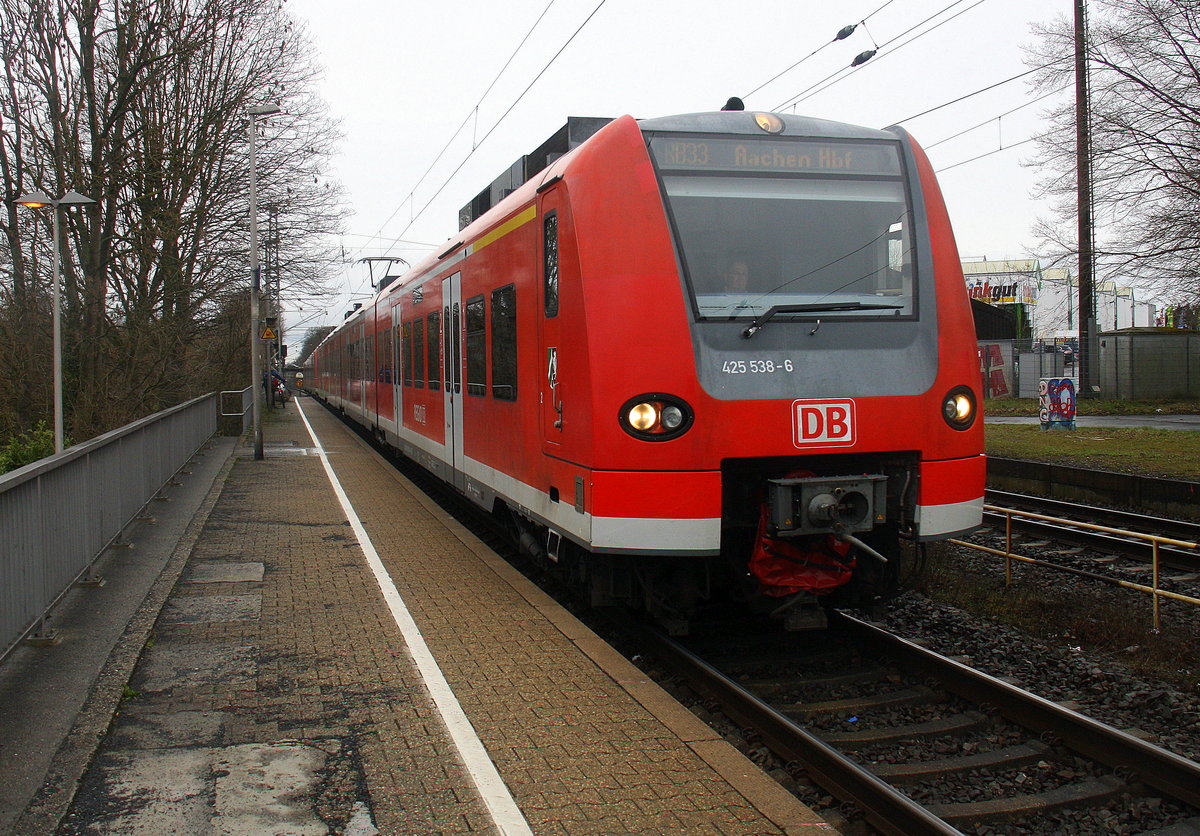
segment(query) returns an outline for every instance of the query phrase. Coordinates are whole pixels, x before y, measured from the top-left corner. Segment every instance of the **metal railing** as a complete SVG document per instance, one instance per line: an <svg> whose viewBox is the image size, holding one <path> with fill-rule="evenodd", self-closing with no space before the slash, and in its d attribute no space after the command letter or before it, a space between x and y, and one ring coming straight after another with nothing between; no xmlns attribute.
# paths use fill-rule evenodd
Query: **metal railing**
<svg viewBox="0 0 1200 836"><path fill-rule="evenodd" d="M172 477L216 431L218 415L217 395L212 393L155 414L31 464L0 476L0 659L4 659L25 636L39 627L50 609L76 581L84 576L98 557Z"/></svg>
<svg viewBox="0 0 1200 836"><path fill-rule="evenodd" d="M221 392L219 405L221 422L221 430L224 435L240 435L249 429L252 419L253 387L249 386L240 390L225 390ZM228 419L240 418L240 430L237 423ZM240 406L234 405L240 402Z"/></svg>
<svg viewBox="0 0 1200 836"><path fill-rule="evenodd" d="M1153 602L1153 628L1161 630L1160 602L1165 598L1200 607L1200 599L1161 589L1160 547L1164 545L1195 550L1200 549L1200 544L1045 515L985 504L984 510L1005 515L1005 549L1001 550L953 538L947 542L977 551L1005 558L1005 586L1012 586L1013 561L1045 567L1151 595ZM1151 548L1152 584L1148 586L1043 560L1013 553L1012 526L1013 516L1121 536L1146 542Z"/></svg>

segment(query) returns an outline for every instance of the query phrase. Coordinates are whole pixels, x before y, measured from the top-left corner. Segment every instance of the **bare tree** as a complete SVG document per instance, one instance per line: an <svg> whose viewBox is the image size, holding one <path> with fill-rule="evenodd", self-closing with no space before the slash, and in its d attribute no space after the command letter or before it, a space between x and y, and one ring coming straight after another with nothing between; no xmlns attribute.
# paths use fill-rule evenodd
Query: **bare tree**
<svg viewBox="0 0 1200 836"><path fill-rule="evenodd" d="M1126 284L1136 281L1178 301L1200 300L1200 7L1192 0L1093 0L1089 5L1088 55L1090 68L1092 171L1097 229L1096 253L1099 275ZM1044 255L1067 259L1076 254L1075 215L1074 103L1069 101L1049 113L1054 128L1041 139L1036 165L1045 173L1041 188L1058 199L1054 218L1041 220L1037 230L1044 243ZM1039 31L1040 41L1029 50L1031 62L1044 66L1037 75L1037 86L1048 91L1070 83L1074 49L1072 23L1063 20Z"/></svg>
<svg viewBox="0 0 1200 836"><path fill-rule="evenodd" d="M0 139L0 171L9 203L0 215L9 270L0 279L0 304L44 322L38 304L48 286L44 259L33 260L44 232L13 210L10 200L22 191L40 187L54 196L74 187L99 201L91 211L64 213L63 282L68 413L78 439L199 393L201 387L246 384L245 349L231 368L212 352L229 350L229 331L247 291L247 107L277 101L286 114L262 126L258 171L263 195L273 201L282 229L305 233L279 237L280 262L296 284L315 286L328 256L311 242L341 227L341 191L323 175L338 134L315 90L316 69L304 30L272 0L0 0L0 48L5 58L5 86L0 92L0 116L6 129ZM29 344L36 336L0 332L0 339Z"/></svg>
<svg viewBox="0 0 1200 836"><path fill-rule="evenodd" d="M306 333L295 362L299 365L303 365L313 353L322 341L334 330L334 326L327 326L310 327Z"/></svg>

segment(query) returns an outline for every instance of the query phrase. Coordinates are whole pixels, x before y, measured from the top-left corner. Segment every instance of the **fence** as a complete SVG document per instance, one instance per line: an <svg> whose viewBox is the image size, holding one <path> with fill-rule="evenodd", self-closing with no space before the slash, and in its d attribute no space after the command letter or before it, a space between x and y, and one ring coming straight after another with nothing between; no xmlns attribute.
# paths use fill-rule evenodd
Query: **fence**
<svg viewBox="0 0 1200 836"><path fill-rule="evenodd" d="M1037 398L1039 380L1044 377L1074 377L1077 373L1074 340L980 340L978 346L985 398Z"/></svg>
<svg viewBox="0 0 1200 836"><path fill-rule="evenodd" d="M252 419L253 387L247 387L240 390L225 390L220 393L220 430L223 435L240 435L248 430Z"/></svg>
<svg viewBox="0 0 1200 836"><path fill-rule="evenodd" d="M0 477L0 631L0 659L4 658L23 637L36 627L58 599L88 571L93 561L217 429L218 395L209 394L150 416Z"/></svg>
<svg viewBox="0 0 1200 836"><path fill-rule="evenodd" d="M1098 338L1096 379L1100 387L1099 396L1107 399L1145 400L1200 397L1200 333L1161 333L1132 331L1102 333ZM978 346L985 398L1037 398L1039 379L1045 377L1077 377L1074 340L980 340Z"/></svg>

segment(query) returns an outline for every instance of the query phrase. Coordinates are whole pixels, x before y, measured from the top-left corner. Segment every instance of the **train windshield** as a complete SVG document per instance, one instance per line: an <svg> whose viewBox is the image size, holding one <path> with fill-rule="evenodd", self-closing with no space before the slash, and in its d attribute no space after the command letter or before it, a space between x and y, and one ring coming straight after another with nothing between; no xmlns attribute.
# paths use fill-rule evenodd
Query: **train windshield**
<svg viewBox="0 0 1200 836"><path fill-rule="evenodd" d="M698 315L703 319L756 319L775 307L779 318L874 317L912 317L916 309L911 213L897 143L713 137L659 135L652 138L649 145L660 174L681 257Z"/></svg>

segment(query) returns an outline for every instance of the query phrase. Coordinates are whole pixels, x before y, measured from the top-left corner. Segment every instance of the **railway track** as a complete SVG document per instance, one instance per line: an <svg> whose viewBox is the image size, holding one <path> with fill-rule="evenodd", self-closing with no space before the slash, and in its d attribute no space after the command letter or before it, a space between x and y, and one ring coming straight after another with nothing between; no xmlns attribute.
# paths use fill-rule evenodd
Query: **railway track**
<svg viewBox="0 0 1200 836"><path fill-rule="evenodd" d="M1153 559L1154 548L1149 541L1131 535L1135 533L1165 539L1157 547L1161 567L1200 579L1200 523L1171 519L1008 492L988 490L985 496L984 522L998 533L1006 532L1011 520L1011 531L1032 538L1073 545L1105 554L1116 555L1147 564ZM1033 514L1054 519L1031 518L1021 514ZM1004 508L1019 512L1008 516Z"/></svg>
<svg viewBox="0 0 1200 836"><path fill-rule="evenodd" d="M878 658L850 660L823 634L816 654L769 654L729 646L729 635L715 637L711 654L700 639L691 650L626 618L619 630L629 636L629 624L638 624L636 642L686 680L694 690L720 703L725 714L767 744L785 764L846 805L878 832L902 834L1082 832L1043 827L1045 816L1115 804L1159 811L1159 817L1183 820L1160 836L1200 833L1200 765L921 649L850 617L837 614L835 635L856 637L855 644L891 647ZM510 558L515 554L490 520L466 512L475 533ZM435 483L432 493L463 518L465 504ZM817 668L792 676L793 667L815 659ZM796 634L775 634L780 641L796 641ZM825 814L837 820L840 804ZM419 483L423 473L408 465Z"/></svg>
<svg viewBox="0 0 1200 836"><path fill-rule="evenodd" d="M1052 516L1094 523L1117 529L1133 531L1187 541L1200 541L1200 522L1159 517L1140 512L1118 510L1011 492L988 489L985 494L985 501L990 504Z"/></svg>
<svg viewBox="0 0 1200 836"><path fill-rule="evenodd" d="M805 645L802 637L755 640L728 636L690 639L687 646L625 617L620 627L697 692L718 703L725 715L760 739L781 759L839 801L852 804L874 830L891 834L996 832L1077 832L1050 825L1053 818L1069 820L1101 807L1148 827L1113 832L1156 832L1158 825L1186 821L1179 833L1200 832L1200 765L909 642L849 615L836 613L831 635Z"/></svg>

